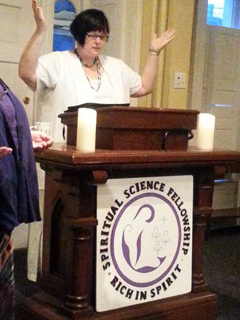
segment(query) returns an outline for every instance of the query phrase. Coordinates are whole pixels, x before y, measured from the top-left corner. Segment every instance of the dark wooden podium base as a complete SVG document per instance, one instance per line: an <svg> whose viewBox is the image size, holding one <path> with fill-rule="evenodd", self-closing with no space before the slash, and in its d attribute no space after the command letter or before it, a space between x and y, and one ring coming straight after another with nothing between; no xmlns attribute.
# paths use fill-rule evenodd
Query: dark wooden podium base
<svg viewBox="0 0 240 320"><path fill-rule="evenodd" d="M69 319L78 320L92 319L105 320L122 320L139 319L152 320L156 319L165 320L211 320L217 318L216 297L214 294L204 293L192 294L161 300L154 302L148 303L148 308L146 308L146 304L142 304L101 313L97 313L90 309L75 312L71 311L67 316L67 309L66 312L66 316L62 314L61 305L59 301L59 310L53 309L51 305L56 307L56 301L48 300L48 297L40 294L31 299L26 299L21 305L17 319L22 320L45 320L49 319L54 320L65 320ZM45 299L45 300L44 305L37 299Z"/></svg>
<svg viewBox="0 0 240 320"><path fill-rule="evenodd" d="M120 151L98 150L94 153L85 154L76 151L75 147L71 147L63 145L54 145L52 148L38 155L39 162L46 172L43 238L43 260L41 286L39 293L23 301L18 311L16 320L84 320L88 319L109 320L131 320L135 319L150 320L158 319L163 320L217 320L217 305L216 296L210 292L203 275L203 261L202 257L205 231L207 222L212 212L212 201L215 172L218 167L225 171L240 162L240 156L239 152L221 151L200 151L195 149L184 151L171 151L163 152L154 150L132 151ZM129 307L99 313L95 311L96 287L96 230L97 222L97 185L104 184L109 179L170 176L192 175L194 183L192 257L192 291L188 294L136 305Z"/></svg>

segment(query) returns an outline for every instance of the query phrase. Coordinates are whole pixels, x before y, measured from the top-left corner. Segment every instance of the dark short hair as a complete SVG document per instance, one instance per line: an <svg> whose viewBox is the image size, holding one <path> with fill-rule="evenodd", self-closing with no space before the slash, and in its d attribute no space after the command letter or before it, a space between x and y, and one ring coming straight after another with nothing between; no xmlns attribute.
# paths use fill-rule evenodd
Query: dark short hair
<svg viewBox="0 0 240 320"><path fill-rule="evenodd" d="M70 26L70 30L73 36L78 43L82 46L84 45L85 41L86 34L89 32L94 31L105 32L103 33L109 34L110 30L108 20L103 11L96 9L87 9L78 14L73 21Z"/></svg>

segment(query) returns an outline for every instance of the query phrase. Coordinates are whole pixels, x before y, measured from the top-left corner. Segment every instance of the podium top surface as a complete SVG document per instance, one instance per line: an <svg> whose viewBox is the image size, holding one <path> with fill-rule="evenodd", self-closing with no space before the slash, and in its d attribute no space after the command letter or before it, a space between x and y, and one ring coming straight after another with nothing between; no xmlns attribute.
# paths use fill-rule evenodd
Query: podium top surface
<svg viewBox="0 0 240 320"><path fill-rule="evenodd" d="M235 166L240 164L240 151L222 150L217 149L206 151L191 147L186 150L173 150L169 151L147 150L104 150L98 149L93 153L84 153L76 150L76 146L69 146L64 143L54 143L51 148L40 153L35 152L35 157L37 162L56 165L59 167L68 167L72 169L90 169L94 168L98 169L117 166L132 167L180 167L197 166L201 167L212 166L231 165Z"/></svg>

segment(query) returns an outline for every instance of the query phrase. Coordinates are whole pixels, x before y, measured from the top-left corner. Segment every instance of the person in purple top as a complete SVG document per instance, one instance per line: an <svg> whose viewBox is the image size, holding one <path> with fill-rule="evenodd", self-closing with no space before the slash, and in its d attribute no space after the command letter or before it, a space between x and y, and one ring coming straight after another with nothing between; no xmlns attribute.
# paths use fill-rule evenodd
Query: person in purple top
<svg viewBox="0 0 240 320"><path fill-rule="evenodd" d="M52 145L52 138L37 131L31 133L26 113L20 102L4 82L0 78L0 320L7 320L14 319L14 273L13 252L12 233L13 229L21 223L28 223L41 220L39 209L38 186L36 169L34 157L34 150L39 151L46 149Z"/></svg>

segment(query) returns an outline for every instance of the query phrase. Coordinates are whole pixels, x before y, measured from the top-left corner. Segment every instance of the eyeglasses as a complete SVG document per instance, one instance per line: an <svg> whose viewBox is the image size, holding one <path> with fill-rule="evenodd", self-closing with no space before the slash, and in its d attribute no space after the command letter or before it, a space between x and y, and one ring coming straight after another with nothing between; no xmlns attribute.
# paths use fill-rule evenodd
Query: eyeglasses
<svg viewBox="0 0 240 320"><path fill-rule="evenodd" d="M101 41L106 42L108 41L109 37L109 35L108 34L102 35L95 34L89 33L86 34L86 35L89 39L93 40L97 40L98 37Z"/></svg>

